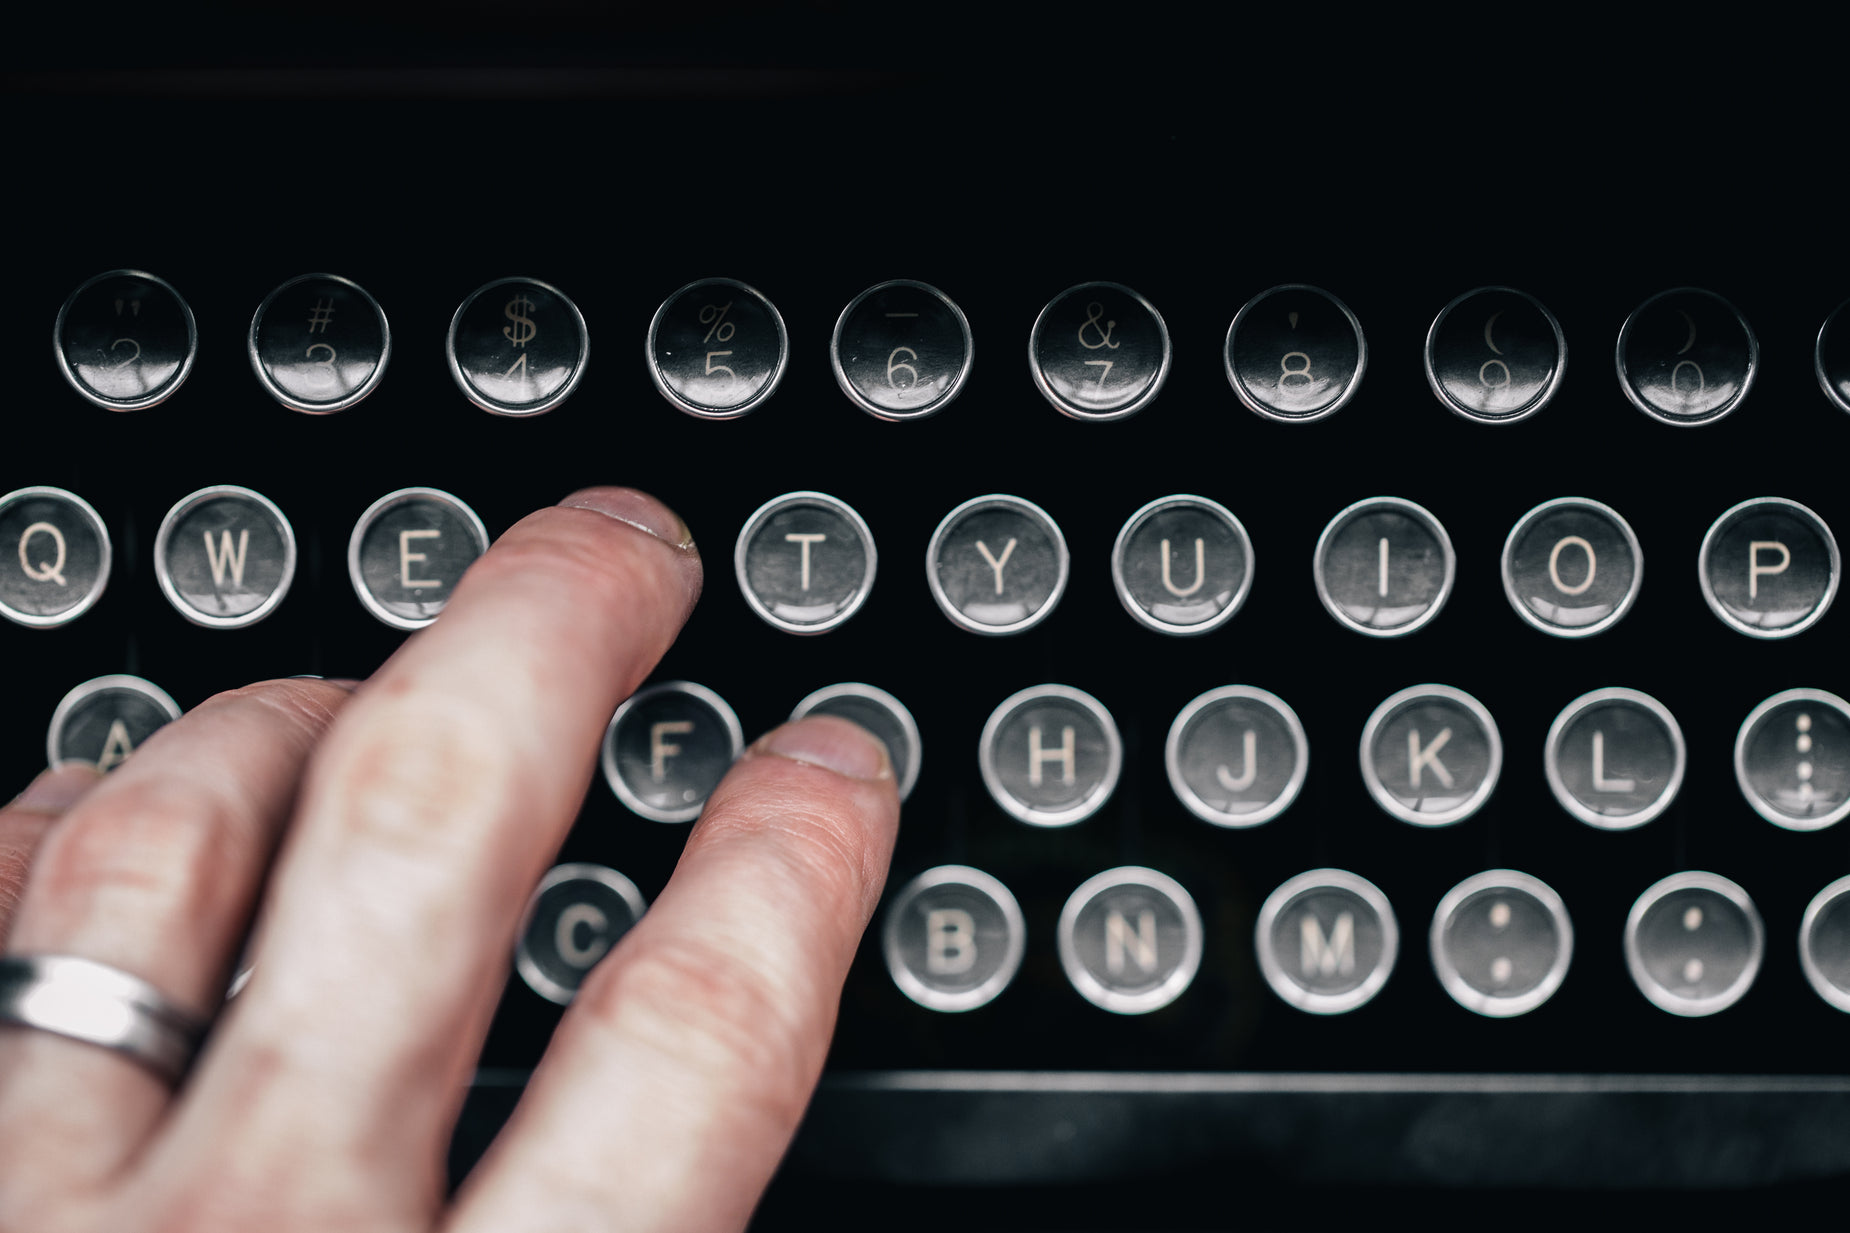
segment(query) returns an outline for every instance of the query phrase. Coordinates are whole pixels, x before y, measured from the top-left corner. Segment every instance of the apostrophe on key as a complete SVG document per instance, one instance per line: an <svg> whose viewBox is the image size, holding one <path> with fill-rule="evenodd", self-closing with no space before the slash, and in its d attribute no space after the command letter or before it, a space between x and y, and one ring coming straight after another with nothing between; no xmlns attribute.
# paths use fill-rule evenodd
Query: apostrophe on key
<svg viewBox="0 0 1850 1233"><path fill-rule="evenodd" d="M1500 930L1508 927L1512 917L1511 910L1507 902L1499 900L1492 905L1488 914L1488 920L1492 927Z"/></svg>
<svg viewBox="0 0 1850 1233"><path fill-rule="evenodd" d="M1704 918L1702 910L1699 906L1692 905L1685 910L1682 920L1684 930L1692 932L1700 928Z"/></svg>

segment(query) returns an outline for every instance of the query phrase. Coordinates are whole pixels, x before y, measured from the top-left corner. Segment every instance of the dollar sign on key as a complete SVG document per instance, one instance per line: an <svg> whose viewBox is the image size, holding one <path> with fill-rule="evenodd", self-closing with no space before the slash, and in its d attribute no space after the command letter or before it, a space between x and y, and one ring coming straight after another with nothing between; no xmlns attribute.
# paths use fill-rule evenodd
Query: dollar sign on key
<svg viewBox="0 0 1850 1233"><path fill-rule="evenodd" d="M526 313L533 311L535 306L521 293L507 303L503 312L514 324L502 327L504 335L517 347L523 347L537 335L536 323Z"/></svg>

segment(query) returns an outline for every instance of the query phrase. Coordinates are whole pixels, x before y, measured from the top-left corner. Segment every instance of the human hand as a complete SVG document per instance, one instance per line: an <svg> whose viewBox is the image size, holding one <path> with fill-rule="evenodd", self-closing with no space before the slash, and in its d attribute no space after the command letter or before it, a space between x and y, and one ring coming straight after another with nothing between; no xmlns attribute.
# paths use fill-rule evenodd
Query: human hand
<svg viewBox="0 0 1850 1233"><path fill-rule="evenodd" d="M0 1021L0 1230L417 1231L740 1228L789 1142L822 1067L844 975L881 890L899 816L892 766L880 741L841 719L814 717L780 727L749 748L712 795L666 890L585 981L509 1124L453 1200L446 1201L445 1149L505 975L524 903L577 814L608 718L671 644L700 592L700 560L680 519L640 492L587 489L518 523L462 578L441 620L413 637L365 684L282 679L216 696L156 734L107 779L82 766L49 770L0 815L0 934L8 957L75 955L128 973L214 1026L179 1087L127 1053ZM248 933L253 976L234 1001L220 1002Z"/></svg>

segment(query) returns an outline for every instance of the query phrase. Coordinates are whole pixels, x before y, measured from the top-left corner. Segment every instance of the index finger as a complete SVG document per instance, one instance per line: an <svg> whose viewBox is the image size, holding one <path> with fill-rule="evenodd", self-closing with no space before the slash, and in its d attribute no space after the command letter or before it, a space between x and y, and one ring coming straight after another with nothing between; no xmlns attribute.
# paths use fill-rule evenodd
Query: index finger
<svg viewBox="0 0 1850 1233"><path fill-rule="evenodd" d="M507 532L461 579L441 619L411 639L353 699L308 768L293 834L282 852L258 933L253 977L211 1044L152 1172L179 1190L225 1188L213 1145L244 1144L237 1180L283 1211L296 1199L326 1206L325 1175L302 1176L299 1159L368 1162L370 1174L405 1188L394 1198L422 1212L441 1194L442 1146L506 973L511 938L526 896L578 812L606 722L673 641L699 593L699 561L683 523L651 497L627 489L591 489L528 517Z"/></svg>

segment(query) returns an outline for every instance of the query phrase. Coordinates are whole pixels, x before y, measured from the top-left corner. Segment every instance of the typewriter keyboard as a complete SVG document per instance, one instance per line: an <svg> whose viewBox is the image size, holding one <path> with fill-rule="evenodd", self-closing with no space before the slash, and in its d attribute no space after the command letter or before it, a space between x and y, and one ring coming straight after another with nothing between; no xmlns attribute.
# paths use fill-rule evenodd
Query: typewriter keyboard
<svg viewBox="0 0 1850 1233"><path fill-rule="evenodd" d="M656 491L689 521L707 566L706 596L655 678L614 715L579 823L534 896L482 1062L483 1085L518 1088L585 972L660 891L702 799L747 739L796 713L846 714L886 738L907 799L889 890L848 982L828 1080L798 1163L863 1175L1045 1176L1126 1157L1107 1127L1039 1122L984 1162L973 1109L1014 1092L1321 1093L1595 1090L1844 1095L1850 984L1850 715L1838 536L1850 533L1850 267L1816 260L1804 211L1742 245L1622 202L1596 239L1539 224L1573 203L1567 185L1501 213L1442 202L1413 222L1326 194L1292 201L1225 189L1184 144L1150 136L1139 189L1096 180L1042 192L1045 170L975 136L953 170L830 102L785 101L776 170L747 185L659 158L638 102L403 105L273 101L250 117L197 101L151 103L147 118L197 133L128 195L68 183L9 280L13 436L0 497L0 612L14 718L3 766L18 784L48 757L115 764L157 727L216 691L269 675L363 676L440 610L461 570L519 515L590 482ZM378 132L328 166L228 167L289 145L282 132ZM746 118L730 105L678 103L675 133L717 132ZM548 131L588 137L562 165L504 164ZM975 1102L881 1122L855 1110L951 1092ZM1789 1153L1751 1177L1822 1169Z"/></svg>

